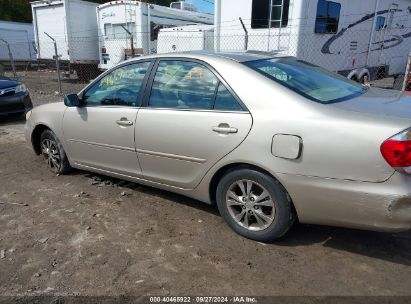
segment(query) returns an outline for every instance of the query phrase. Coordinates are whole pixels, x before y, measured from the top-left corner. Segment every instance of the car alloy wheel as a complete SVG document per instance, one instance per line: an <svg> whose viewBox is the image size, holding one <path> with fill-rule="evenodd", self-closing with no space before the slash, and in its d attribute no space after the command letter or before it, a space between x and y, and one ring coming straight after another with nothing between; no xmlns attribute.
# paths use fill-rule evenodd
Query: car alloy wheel
<svg viewBox="0 0 411 304"><path fill-rule="evenodd" d="M261 185L257 182L245 179L243 179L235 182L230 185L226 194L225 202L230 215L238 225L252 231L260 231L269 227L273 222L275 217L276 211L275 205L273 199L268 191Z"/></svg>
<svg viewBox="0 0 411 304"><path fill-rule="evenodd" d="M57 145L57 143L52 140L48 138L44 138L41 143L41 149L43 157L47 164L49 168L53 171L57 173L59 171L61 164L61 160L59 151Z"/></svg>

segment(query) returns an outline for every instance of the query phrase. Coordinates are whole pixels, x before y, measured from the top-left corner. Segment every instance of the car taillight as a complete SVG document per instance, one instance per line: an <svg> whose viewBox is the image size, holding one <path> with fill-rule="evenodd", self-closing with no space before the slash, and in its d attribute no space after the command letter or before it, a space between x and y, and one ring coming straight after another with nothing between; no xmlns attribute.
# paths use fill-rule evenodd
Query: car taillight
<svg viewBox="0 0 411 304"><path fill-rule="evenodd" d="M106 53L106 49L104 46L102 49L101 47L101 51L104 55Z"/></svg>
<svg viewBox="0 0 411 304"><path fill-rule="evenodd" d="M388 163L388 164L394 168L402 168L411 167L411 130L409 129L394 136L383 142L381 146L381 152L384 158Z"/></svg>

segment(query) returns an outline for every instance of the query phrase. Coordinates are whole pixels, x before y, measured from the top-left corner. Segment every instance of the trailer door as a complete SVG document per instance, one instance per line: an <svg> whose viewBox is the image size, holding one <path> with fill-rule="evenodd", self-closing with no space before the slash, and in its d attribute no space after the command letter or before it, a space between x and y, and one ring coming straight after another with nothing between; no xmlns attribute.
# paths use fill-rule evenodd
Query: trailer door
<svg viewBox="0 0 411 304"><path fill-rule="evenodd" d="M407 60L407 52L411 47L411 39L406 36L410 31L411 18L404 15L404 10L400 8L398 4L392 2L387 18L387 22L384 40L385 42L385 49L383 50L383 54L386 64L389 66L388 75L404 74Z"/></svg>
<svg viewBox="0 0 411 304"><path fill-rule="evenodd" d="M55 54L53 42L45 33L47 33L56 40L57 44L58 54L62 55L61 60L68 60L68 56L67 52L68 48L66 25L66 20L65 9L63 4L40 7L35 7L37 33L38 37L38 50L40 59L52 59Z"/></svg>
<svg viewBox="0 0 411 304"><path fill-rule="evenodd" d="M385 7L380 7L378 11L383 12L379 14L376 12L374 29L373 38L371 42L370 52L369 57L370 57L369 66L372 67L379 67L390 64L390 58L392 49L395 45L400 44L402 39L395 35L395 28L394 19L396 14L398 10L398 4L392 3L384 10L382 9ZM381 77L385 75L375 75L378 77Z"/></svg>

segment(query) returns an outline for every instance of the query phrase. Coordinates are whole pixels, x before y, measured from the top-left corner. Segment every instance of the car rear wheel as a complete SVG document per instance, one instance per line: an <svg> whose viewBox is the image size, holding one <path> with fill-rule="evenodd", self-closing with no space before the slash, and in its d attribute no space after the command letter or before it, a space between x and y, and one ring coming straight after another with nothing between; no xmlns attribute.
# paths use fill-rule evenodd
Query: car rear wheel
<svg viewBox="0 0 411 304"><path fill-rule="evenodd" d="M290 229L296 218L294 209L287 193L280 183L264 173L248 169L242 169L228 172L220 181L217 187L216 195L218 208L220 213L227 223L234 231L243 236L258 241L267 242L271 242L281 237Z"/></svg>
<svg viewBox="0 0 411 304"><path fill-rule="evenodd" d="M57 174L63 174L68 172L71 168L65 152L60 142L54 133L50 130L45 130L41 135L40 142L41 154L47 165L51 171Z"/></svg>

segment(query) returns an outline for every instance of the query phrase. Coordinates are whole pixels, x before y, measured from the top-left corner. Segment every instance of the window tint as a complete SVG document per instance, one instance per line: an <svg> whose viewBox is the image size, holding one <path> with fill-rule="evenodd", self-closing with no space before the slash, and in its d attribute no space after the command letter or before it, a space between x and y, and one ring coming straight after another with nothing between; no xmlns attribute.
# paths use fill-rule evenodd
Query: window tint
<svg viewBox="0 0 411 304"><path fill-rule="evenodd" d="M317 12L315 24L315 33L326 33L328 34L333 33L337 33L340 16L341 4L339 3L328 1L323 0L319 0L317 6Z"/></svg>
<svg viewBox="0 0 411 304"><path fill-rule="evenodd" d="M378 16L376 19L376 25L375 30L378 31L382 31L380 30L384 29L385 23L386 18L381 16Z"/></svg>
<svg viewBox="0 0 411 304"><path fill-rule="evenodd" d="M324 104L346 100L363 94L367 89L363 86L346 78L309 63L289 57L284 58L280 58L252 61L245 64L271 79L300 94L310 99Z"/></svg>
<svg viewBox="0 0 411 304"><path fill-rule="evenodd" d="M149 101L149 107L166 108L191 109L212 109L215 90L218 82L217 78L209 69L202 65L197 63L185 61L160 61L158 68L156 72Z"/></svg>
<svg viewBox="0 0 411 304"><path fill-rule="evenodd" d="M270 23L272 28L273 27L277 28L281 26L282 27L286 27L288 24L288 20L290 0L253 0L252 7L251 28L268 28ZM271 19L270 16L270 10L271 12Z"/></svg>
<svg viewBox="0 0 411 304"><path fill-rule="evenodd" d="M241 111L243 110L239 103L238 102L225 86L221 83L220 82L218 89L215 102L214 109L217 110L237 111Z"/></svg>
<svg viewBox="0 0 411 304"><path fill-rule="evenodd" d="M139 106L138 102L138 98L145 75L150 64L150 62L145 62L141 63L137 63L124 66L116 69L102 78L86 91L83 97L83 101L86 106L103 106L108 105L131 106Z"/></svg>

